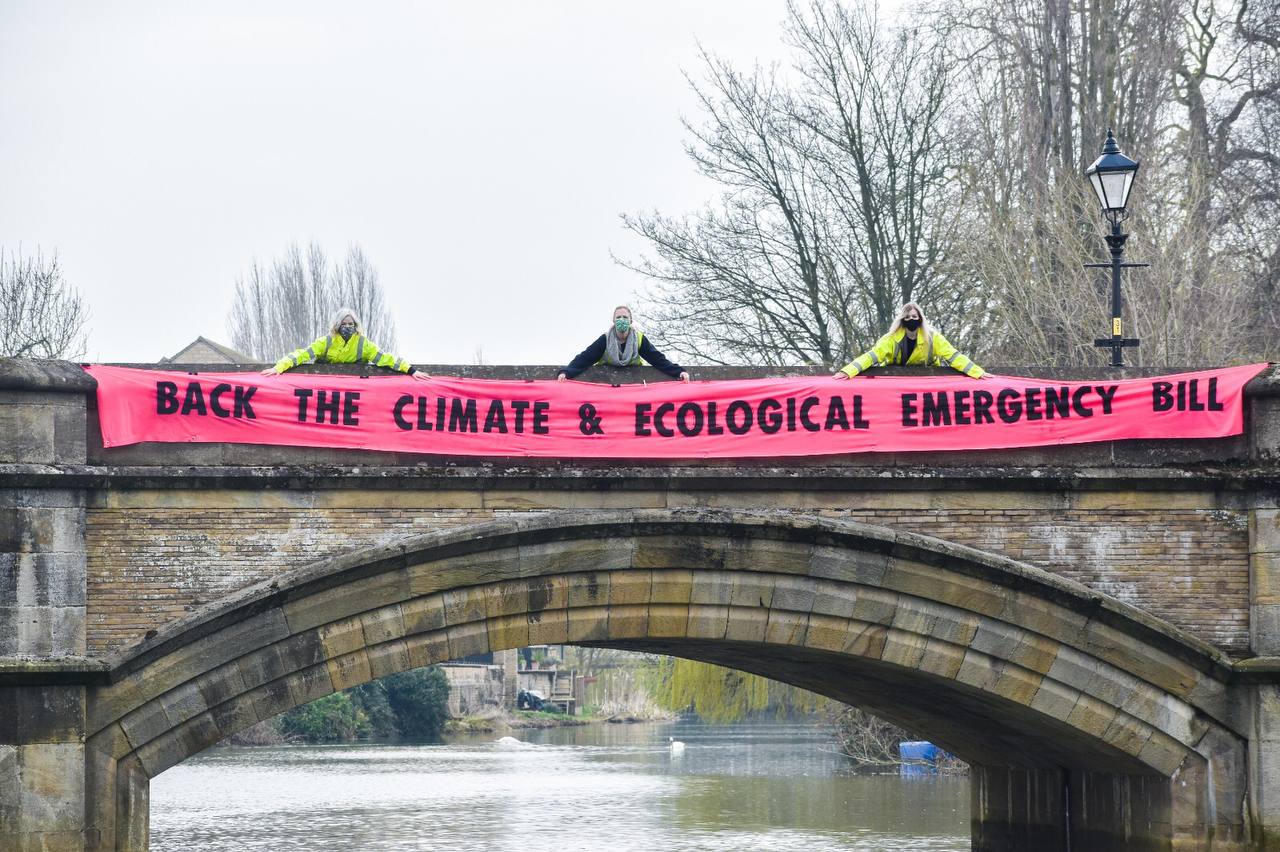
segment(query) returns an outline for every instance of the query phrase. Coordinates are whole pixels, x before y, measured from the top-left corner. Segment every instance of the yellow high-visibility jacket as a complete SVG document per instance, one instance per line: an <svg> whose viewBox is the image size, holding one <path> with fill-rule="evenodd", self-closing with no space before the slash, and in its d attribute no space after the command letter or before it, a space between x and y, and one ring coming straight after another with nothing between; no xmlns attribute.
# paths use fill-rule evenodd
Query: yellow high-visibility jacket
<svg viewBox="0 0 1280 852"><path fill-rule="evenodd" d="M332 334L318 339L308 347L296 350L282 357L275 365L276 372L281 373L299 365L311 362L346 363L372 363L376 366L389 368L406 374L413 369L411 363L389 353L381 353L376 344L358 332L345 341L340 335Z"/></svg>
<svg viewBox="0 0 1280 852"><path fill-rule="evenodd" d="M909 357L904 358L906 329L900 328L895 332L885 335L878 340L872 349L860 355L840 370L851 378L866 370L876 366L908 364L912 365L949 366L973 378L979 378L985 375L985 370L959 351L936 330L926 344L922 334L918 334L916 344Z"/></svg>

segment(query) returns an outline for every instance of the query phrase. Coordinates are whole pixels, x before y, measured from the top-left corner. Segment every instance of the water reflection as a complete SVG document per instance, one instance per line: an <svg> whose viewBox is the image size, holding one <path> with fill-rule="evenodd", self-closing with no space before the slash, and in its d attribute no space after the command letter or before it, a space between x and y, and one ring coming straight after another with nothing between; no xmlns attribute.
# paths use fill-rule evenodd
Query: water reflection
<svg viewBox="0 0 1280 852"><path fill-rule="evenodd" d="M457 740L445 745L375 745L213 750L168 771L152 782L152 847L157 850L446 849L533 852L607 848L611 850L968 850L968 786L964 778L856 774L820 730L800 725L672 725L602 725L516 733L533 747L503 748L490 736ZM683 755L670 753L668 735L687 743Z"/></svg>

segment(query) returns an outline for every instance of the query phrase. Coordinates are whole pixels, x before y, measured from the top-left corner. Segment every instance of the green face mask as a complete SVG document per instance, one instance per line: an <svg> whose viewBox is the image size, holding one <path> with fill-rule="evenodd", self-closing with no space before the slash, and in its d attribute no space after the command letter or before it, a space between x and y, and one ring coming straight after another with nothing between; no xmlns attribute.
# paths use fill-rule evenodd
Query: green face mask
<svg viewBox="0 0 1280 852"><path fill-rule="evenodd" d="M631 326L631 320L624 317L620 317L614 319L614 324L616 331L620 334L624 334L628 332Z"/></svg>

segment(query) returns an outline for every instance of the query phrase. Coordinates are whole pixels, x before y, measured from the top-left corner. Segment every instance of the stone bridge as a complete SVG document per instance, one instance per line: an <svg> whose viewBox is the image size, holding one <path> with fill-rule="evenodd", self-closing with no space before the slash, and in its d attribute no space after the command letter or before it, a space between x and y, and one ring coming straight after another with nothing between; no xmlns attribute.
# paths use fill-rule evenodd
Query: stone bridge
<svg viewBox="0 0 1280 852"><path fill-rule="evenodd" d="M0 849L146 849L150 778L238 731L307 701L392 673L480 652L544 643L603 645L665 653L737 667L856 704L948 748L972 764L972 847L983 850L1254 849L1280 847L1280 377L1268 371L1247 387L1245 435L1219 440L1103 442L1050 449L805 458L777 462L538 462L219 444L101 446L91 380L73 364L10 361L0 364ZM519 368L489 368L485 375L534 375ZM433 372L474 375L483 368L436 367Z"/></svg>

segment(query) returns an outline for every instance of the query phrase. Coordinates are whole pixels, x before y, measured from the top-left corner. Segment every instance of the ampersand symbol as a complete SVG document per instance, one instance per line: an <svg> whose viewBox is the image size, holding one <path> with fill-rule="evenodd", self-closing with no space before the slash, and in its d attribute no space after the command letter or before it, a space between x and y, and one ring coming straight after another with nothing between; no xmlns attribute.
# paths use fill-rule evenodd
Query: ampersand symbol
<svg viewBox="0 0 1280 852"><path fill-rule="evenodd" d="M603 434L603 429L601 425L601 417L597 414L595 406L590 403L585 403L580 406L579 411L580 422L579 427L583 435L596 435Z"/></svg>

